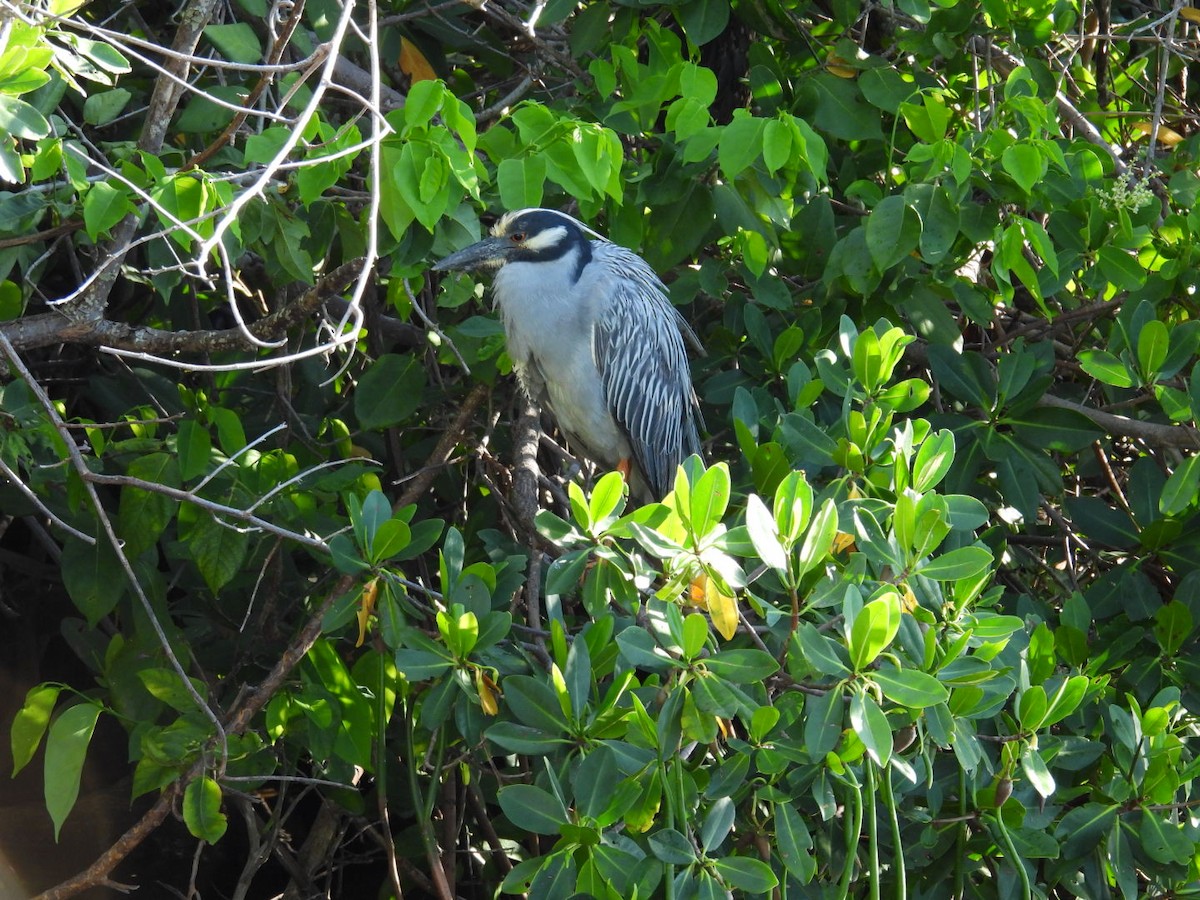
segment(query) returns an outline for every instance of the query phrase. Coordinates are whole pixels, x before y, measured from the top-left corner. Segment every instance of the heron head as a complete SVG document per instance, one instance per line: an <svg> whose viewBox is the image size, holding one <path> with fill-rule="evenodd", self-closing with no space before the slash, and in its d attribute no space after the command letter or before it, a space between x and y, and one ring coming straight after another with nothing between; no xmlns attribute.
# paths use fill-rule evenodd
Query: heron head
<svg viewBox="0 0 1200 900"><path fill-rule="evenodd" d="M489 236L440 260L432 267L434 271L471 271L497 269L511 262L553 262L561 259L573 250L579 249L583 252L578 264L580 270L590 256L590 245L579 222L567 214L551 209L531 208L507 213L494 225Z"/></svg>

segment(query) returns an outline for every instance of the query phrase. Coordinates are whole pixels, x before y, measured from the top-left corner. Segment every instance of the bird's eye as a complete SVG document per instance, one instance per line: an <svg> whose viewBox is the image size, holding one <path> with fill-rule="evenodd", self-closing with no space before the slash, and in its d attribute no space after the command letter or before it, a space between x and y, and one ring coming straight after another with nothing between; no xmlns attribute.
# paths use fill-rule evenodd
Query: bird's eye
<svg viewBox="0 0 1200 900"><path fill-rule="evenodd" d="M523 232L517 232L510 235L510 240L515 243L523 243L526 239L526 234Z"/></svg>

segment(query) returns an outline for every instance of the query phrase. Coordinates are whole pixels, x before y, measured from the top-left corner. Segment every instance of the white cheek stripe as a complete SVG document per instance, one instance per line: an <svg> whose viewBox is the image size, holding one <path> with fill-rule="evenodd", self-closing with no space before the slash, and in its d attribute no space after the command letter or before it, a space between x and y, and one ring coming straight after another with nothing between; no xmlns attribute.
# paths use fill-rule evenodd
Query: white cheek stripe
<svg viewBox="0 0 1200 900"><path fill-rule="evenodd" d="M567 229L563 226L556 226L544 230L536 234L530 235L524 243L525 248L534 252L538 252L558 246L567 236Z"/></svg>

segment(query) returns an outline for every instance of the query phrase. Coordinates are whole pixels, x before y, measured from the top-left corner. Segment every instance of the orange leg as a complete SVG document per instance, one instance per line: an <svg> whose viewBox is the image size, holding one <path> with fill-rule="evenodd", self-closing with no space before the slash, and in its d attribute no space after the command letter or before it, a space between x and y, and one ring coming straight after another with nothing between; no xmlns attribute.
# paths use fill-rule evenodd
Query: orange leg
<svg viewBox="0 0 1200 900"><path fill-rule="evenodd" d="M626 458L621 458L616 465L616 470L622 474L626 482L630 483L632 465L630 459Z"/></svg>

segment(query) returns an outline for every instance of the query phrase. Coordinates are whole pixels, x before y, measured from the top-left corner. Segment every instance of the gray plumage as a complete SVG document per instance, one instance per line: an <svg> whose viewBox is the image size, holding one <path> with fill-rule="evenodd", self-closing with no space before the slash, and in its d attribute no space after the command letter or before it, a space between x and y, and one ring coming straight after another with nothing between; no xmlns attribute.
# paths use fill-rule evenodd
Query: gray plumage
<svg viewBox="0 0 1200 900"><path fill-rule="evenodd" d="M589 241L580 222L567 215L553 210L527 209L505 214L487 238L436 263L435 271L496 269L493 292L506 335L507 346L522 387L535 402L553 414L572 447L609 469L631 464L631 490L636 494L660 499L671 489L677 465L690 454L700 454L698 403L691 385L684 335L699 347L695 334L670 303L663 284L648 264L633 252L601 238Z"/></svg>

